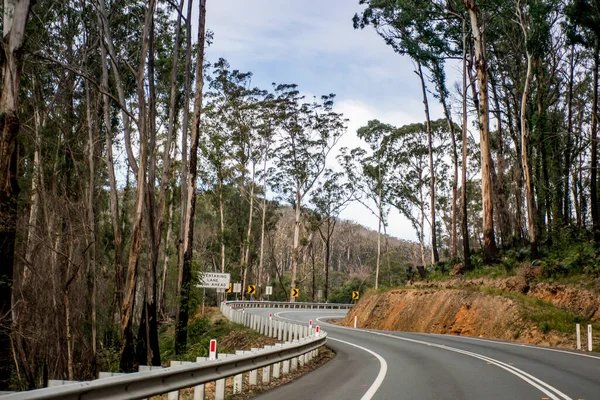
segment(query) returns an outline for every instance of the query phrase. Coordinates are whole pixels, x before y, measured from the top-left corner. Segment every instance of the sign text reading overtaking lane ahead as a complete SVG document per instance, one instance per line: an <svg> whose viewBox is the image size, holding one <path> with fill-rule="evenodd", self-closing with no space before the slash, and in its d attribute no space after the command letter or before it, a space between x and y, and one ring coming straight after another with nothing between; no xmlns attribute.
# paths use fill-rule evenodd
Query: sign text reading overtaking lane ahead
<svg viewBox="0 0 600 400"><path fill-rule="evenodd" d="M200 282L196 287L213 288L221 288L228 289L230 281L230 273L217 273L207 272L200 274Z"/></svg>

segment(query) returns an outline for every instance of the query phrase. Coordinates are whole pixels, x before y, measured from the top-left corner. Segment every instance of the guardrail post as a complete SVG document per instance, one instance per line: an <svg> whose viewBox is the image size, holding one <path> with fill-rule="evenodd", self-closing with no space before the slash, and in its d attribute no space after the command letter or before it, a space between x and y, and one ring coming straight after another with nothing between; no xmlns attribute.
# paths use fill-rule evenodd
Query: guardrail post
<svg viewBox="0 0 600 400"><path fill-rule="evenodd" d="M205 387L203 383L194 387L194 395L193 399L196 400L204 400L205 391ZM195 362L199 363L207 360L207 357L197 357Z"/></svg>
<svg viewBox="0 0 600 400"><path fill-rule="evenodd" d="M262 381L265 385L266 384L270 383L270 371L271 367L272 366L268 365L262 368ZM264 349L269 349L273 347L271 346L267 346L269 345L265 346L264 345Z"/></svg>
<svg viewBox="0 0 600 400"><path fill-rule="evenodd" d="M276 321L277 325L277 337L278 341L282 341L283 340L282 323L281 321Z"/></svg>
<svg viewBox="0 0 600 400"><path fill-rule="evenodd" d="M215 384L215 400L225 400L225 378L224 378L217 380ZM217 357L218 359L222 359L226 358L230 355L229 354L220 353Z"/></svg>
<svg viewBox="0 0 600 400"><path fill-rule="evenodd" d="M297 370L298 366L298 357L293 357L291 360L291 362L290 371L293 372Z"/></svg>
<svg viewBox="0 0 600 400"><path fill-rule="evenodd" d="M238 374L234 376L233 383L233 394L241 394L243 390L243 374ZM242 350L237 350L235 355L240 355L246 353Z"/></svg>
<svg viewBox="0 0 600 400"><path fill-rule="evenodd" d="M175 391L169 392L167 395L167 399L170 400L178 400L179 398L179 389ZM172 367L190 364L190 362L188 361L173 361L173 359L170 363L171 368Z"/></svg>
<svg viewBox="0 0 600 400"><path fill-rule="evenodd" d="M587 328L588 338L588 351L591 352L592 352L593 348L592 341L592 325L590 324L589 323Z"/></svg>
<svg viewBox="0 0 600 400"><path fill-rule="evenodd" d="M576 346L577 350L581 350L581 344L580 329L580 325L578 322L576 325Z"/></svg>
<svg viewBox="0 0 600 400"><path fill-rule="evenodd" d="M258 370L254 369L256 370L251 370L249 373L249 385L257 385L258 381L257 383ZM256 348L252 348L250 352L253 353L255 353L259 350Z"/></svg>
<svg viewBox="0 0 600 400"><path fill-rule="evenodd" d="M279 362L273 364L273 378L277 379L281 377L280 376L281 363ZM274 347L280 347L283 345L279 343L278 343L274 345L276 346Z"/></svg>

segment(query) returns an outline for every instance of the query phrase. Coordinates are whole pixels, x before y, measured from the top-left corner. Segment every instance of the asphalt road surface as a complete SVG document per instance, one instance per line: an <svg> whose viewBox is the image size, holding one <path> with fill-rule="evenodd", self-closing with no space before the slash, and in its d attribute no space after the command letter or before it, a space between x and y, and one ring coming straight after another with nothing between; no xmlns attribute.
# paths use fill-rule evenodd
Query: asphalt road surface
<svg viewBox="0 0 600 400"><path fill-rule="evenodd" d="M328 333L328 346L337 353L335 358L318 369L288 384L266 392L256 398L263 400L326 399L350 400L355 399L475 399L511 399L600 400L600 354L579 352L474 338L444 335L407 333L346 328L328 324L324 321L345 316L346 310L307 310L253 309L247 311L262 315L273 313L275 319L308 323L310 319Z"/></svg>

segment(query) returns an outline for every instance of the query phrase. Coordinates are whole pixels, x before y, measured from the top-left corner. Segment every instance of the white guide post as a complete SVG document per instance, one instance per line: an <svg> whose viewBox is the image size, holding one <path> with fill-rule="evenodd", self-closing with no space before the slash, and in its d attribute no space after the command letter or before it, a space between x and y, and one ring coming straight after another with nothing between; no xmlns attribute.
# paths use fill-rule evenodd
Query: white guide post
<svg viewBox="0 0 600 400"><path fill-rule="evenodd" d="M578 322L576 325L576 346L577 350L581 350L581 344L580 329L580 325Z"/></svg>

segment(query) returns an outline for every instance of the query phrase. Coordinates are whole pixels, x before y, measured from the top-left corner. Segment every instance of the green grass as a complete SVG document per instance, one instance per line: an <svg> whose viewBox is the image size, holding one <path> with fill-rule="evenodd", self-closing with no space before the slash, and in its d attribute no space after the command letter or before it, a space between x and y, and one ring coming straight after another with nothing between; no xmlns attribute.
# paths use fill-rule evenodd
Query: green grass
<svg viewBox="0 0 600 400"><path fill-rule="evenodd" d="M483 287L474 287L470 290L477 290L490 295L502 296L516 301L519 306L523 318L536 324L542 333L548 333L555 331L566 334L573 334L575 331L575 323L586 325L591 322L583 316L558 307L548 302L519 293L507 292L495 288ZM593 324L594 330L600 329L600 325Z"/></svg>
<svg viewBox="0 0 600 400"><path fill-rule="evenodd" d="M164 363L176 358L182 361L196 361L196 357L207 357L210 339L216 339L219 344L219 352L232 353L237 349L227 347L227 345L222 343L221 339L235 332L243 332L245 338L249 341L259 340L262 336L257 332L251 330L240 324L235 324L223 319L217 319L212 324L207 317L195 317L188 325L188 331L187 350L184 354L176 356L174 342L174 329L170 326L162 329L159 338L159 343L161 351L161 359Z"/></svg>

